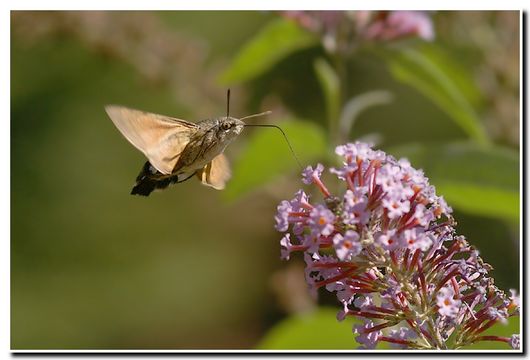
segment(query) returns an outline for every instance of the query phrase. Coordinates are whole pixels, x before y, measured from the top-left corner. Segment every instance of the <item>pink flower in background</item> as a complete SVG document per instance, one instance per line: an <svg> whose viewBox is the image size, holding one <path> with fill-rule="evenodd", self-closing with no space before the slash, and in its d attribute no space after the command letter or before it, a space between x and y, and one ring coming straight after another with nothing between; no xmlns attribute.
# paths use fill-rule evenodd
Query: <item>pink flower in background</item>
<svg viewBox="0 0 530 360"><path fill-rule="evenodd" d="M285 17L297 22L302 27L321 36L323 46L330 52L343 52L348 53L354 49L358 43L365 41L382 42L388 42L406 38L417 38L429 41L434 40L434 29L432 21L428 13L423 11L284 11L280 13Z"/></svg>
<svg viewBox="0 0 530 360"><path fill-rule="evenodd" d="M360 31L361 37L367 40L390 41L407 37L417 37L429 41L434 39L434 31L432 22L427 13L420 11L391 11L387 12L381 12Z"/></svg>
<svg viewBox="0 0 530 360"><path fill-rule="evenodd" d="M320 32L324 33L329 32L334 32L344 17L345 11L331 11L283 11L282 15L295 21L302 27L313 32Z"/></svg>

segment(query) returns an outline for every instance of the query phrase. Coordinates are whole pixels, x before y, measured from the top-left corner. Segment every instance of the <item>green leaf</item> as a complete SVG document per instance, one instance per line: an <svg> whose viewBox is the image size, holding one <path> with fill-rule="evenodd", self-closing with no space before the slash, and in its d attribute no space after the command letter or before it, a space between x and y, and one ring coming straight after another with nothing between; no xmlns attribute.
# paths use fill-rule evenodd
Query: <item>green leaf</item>
<svg viewBox="0 0 530 360"><path fill-rule="evenodd" d="M233 199L262 185L284 173L300 172L299 166L290 151L289 147L282 135L277 129L262 128L255 131L241 157L234 165L233 177L224 193L228 199ZM315 124L305 121L292 119L283 121L279 124L286 134L303 167L307 163L326 155L326 141L322 130Z"/></svg>
<svg viewBox="0 0 530 360"><path fill-rule="evenodd" d="M390 70L396 79L409 85L415 88L438 105L440 109L448 114L454 122L474 140L482 144L489 144L489 140L487 134L476 113L453 79L449 76L429 58L420 52L410 49L385 52L384 60L386 60Z"/></svg>
<svg viewBox="0 0 530 360"><path fill-rule="evenodd" d="M507 324L498 323L493 326L487 330L480 335L490 335L506 337L510 337L514 334L520 334L520 316L509 317ZM498 349L503 350L511 350L511 347L507 344L503 342L493 341L481 341L471 345L463 347L460 349L469 350L483 349L486 350Z"/></svg>
<svg viewBox="0 0 530 360"><path fill-rule="evenodd" d="M448 77L453 81L455 85L463 95L465 98L474 108L482 106L484 102L484 97L473 75L473 72L457 57L453 56L443 47L436 43L430 42L424 42L418 47L418 51L426 57Z"/></svg>
<svg viewBox="0 0 530 360"><path fill-rule="evenodd" d="M348 317L340 323L336 318L337 309L329 307L320 307L309 313L296 315L287 318L277 324L261 339L256 348L262 350L357 350L360 344L355 341L355 336L352 332L353 325L361 322L353 317ZM520 317L510 317L507 324L498 323L484 332L483 335L493 335L505 337L509 337L513 334L520 334ZM502 342L483 341L461 348L466 350L483 349L511 349L506 343ZM386 350L393 349L385 342L380 342L376 348L380 350Z"/></svg>
<svg viewBox="0 0 530 360"><path fill-rule="evenodd" d="M339 119L340 103L341 99L340 88L340 79L336 72L328 62L322 58L315 59L314 65L315 71L325 99L328 119L330 126L330 133L335 134L335 127Z"/></svg>
<svg viewBox="0 0 530 360"><path fill-rule="evenodd" d="M397 157L405 157L409 159L414 167L423 169L426 175L435 186L439 195L443 195L450 206L465 212L487 216L498 217L518 222L519 216L519 158L517 152L510 149L495 147L484 148L474 143L466 142L459 142L442 145L410 145L389 149L389 153Z"/></svg>
<svg viewBox="0 0 530 360"><path fill-rule="evenodd" d="M253 38L244 46L236 56L231 65L220 77L221 83L238 83L247 81L260 75L268 70L281 60L291 54L301 49L309 47L318 43L318 38L313 34L303 29L292 21L285 19L277 19L267 25Z"/></svg>
<svg viewBox="0 0 530 360"><path fill-rule="evenodd" d="M352 332L352 326L356 321L351 316L340 322L336 319L337 309L331 308L319 308L312 312L307 314L292 316L284 320L271 329L260 342L257 347L259 349L292 350L316 350L321 349L328 350L332 349L351 350L357 349L359 345L355 340L355 336Z"/></svg>
<svg viewBox="0 0 530 360"><path fill-rule="evenodd" d="M351 98L347 101L342 110L339 122L339 132L344 138L342 142L346 142L348 138L355 121L362 112L369 108L374 106L387 104L393 101L394 97L391 92L384 90L375 90L362 93Z"/></svg>

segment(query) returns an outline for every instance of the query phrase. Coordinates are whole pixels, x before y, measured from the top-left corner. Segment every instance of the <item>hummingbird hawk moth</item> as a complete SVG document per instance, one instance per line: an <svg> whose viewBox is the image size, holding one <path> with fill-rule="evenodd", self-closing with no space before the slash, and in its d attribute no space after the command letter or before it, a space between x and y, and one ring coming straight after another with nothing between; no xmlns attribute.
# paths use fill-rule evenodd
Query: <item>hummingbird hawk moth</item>
<svg viewBox="0 0 530 360"><path fill-rule="evenodd" d="M227 115L194 123L172 117L140 111L121 106L109 105L105 107L106 112L117 128L128 141L145 155L148 159L137 178L131 194L147 196L154 190L167 188L169 185L185 181L196 175L203 184L221 191L231 176L228 160L223 153L225 149L242 131L245 126L255 126L276 127L285 134L277 125L252 125L244 123L244 119L270 114L267 112L250 115L239 119L229 116L229 102L230 90L227 95Z"/></svg>

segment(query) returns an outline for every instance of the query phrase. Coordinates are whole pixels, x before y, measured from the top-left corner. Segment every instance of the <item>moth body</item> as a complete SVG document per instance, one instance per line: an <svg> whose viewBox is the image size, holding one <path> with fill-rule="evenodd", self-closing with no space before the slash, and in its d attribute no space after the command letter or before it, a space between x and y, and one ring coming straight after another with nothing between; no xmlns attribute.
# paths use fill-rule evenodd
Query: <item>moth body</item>
<svg viewBox="0 0 530 360"><path fill-rule="evenodd" d="M173 171L173 172L186 173L192 172L201 169L213 160L217 156L223 153L225 149L242 131L244 126L243 122L235 118L224 118L208 119L197 123L199 130L193 135L188 144L183 151Z"/></svg>
<svg viewBox="0 0 530 360"><path fill-rule="evenodd" d="M244 127L244 122L230 116L204 120L197 123L193 123L178 119L131 109L124 107L111 105L106 107L106 111L115 125L131 144L144 153L148 160L144 165L136 180L136 184L130 193L147 196L154 190L163 189L174 183L183 182L196 174L203 184L219 190L224 188L226 182L231 176L228 162L223 153L226 147L231 142L240 134Z"/></svg>

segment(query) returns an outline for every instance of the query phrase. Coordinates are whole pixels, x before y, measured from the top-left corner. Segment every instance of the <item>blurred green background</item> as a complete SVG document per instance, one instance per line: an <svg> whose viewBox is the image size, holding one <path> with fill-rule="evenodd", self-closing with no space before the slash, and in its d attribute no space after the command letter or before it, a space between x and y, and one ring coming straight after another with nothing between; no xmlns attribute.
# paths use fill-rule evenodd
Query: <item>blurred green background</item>
<svg viewBox="0 0 530 360"><path fill-rule="evenodd" d="M195 11L145 12L11 12L11 345L13 349L237 349L260 348L356 348L350 323L337 323L334 316L340 307L334 298L324 292L317 302L306 293L301 258L282 263L273 217L277 204L301 187L298 168L280 135L269 129L246 130L227 150L235 175L223 193L207 188L193 180L143 198L128 195L145 158L116 131L103 109L105 104L114 103L194 121L224 115L226 88L232 88L231 115L240 116L271 109L273 115L255 121L281 124L305 166L319 161L333 166L333 146L348 140L367 139L396 156L408 156L413 165L423 169L454 209L459 232L479 248L484 259L495 267L493 274L500 289L519 288L519 12L437 12L429 14L436 37L430 42L413 36L393 41L358 41L346 52L334 50L328 25L311 32L276 12Z"/></svg>

